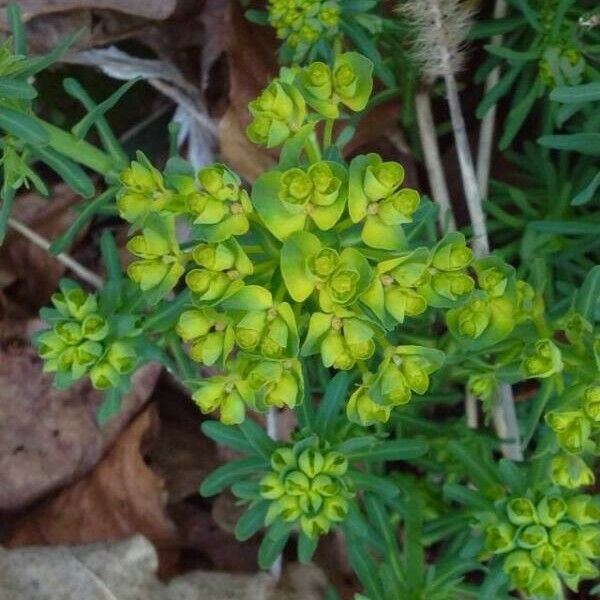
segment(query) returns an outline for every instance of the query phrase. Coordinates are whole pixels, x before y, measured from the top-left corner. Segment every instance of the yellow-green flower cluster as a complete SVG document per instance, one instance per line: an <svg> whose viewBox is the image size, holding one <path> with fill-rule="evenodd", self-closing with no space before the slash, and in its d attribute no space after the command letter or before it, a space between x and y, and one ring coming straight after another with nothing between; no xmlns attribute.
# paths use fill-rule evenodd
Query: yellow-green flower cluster
<svg viewBox="0 0 600 600"><path fill-rule="evenodd" d="M268 19L271 26L275 28L278 39L284 40L293 48L300 47L304 50L321 38L331 38L337 34L340 15L339 0L269 0L268 9Z"/></svg>
<svg viewBox="0 0 600 600"><path fill-rule="evenodd" d="M355 495L345 476L348 469L348 459L342 454L335 451L306 446L304 442L299 442L294 446L277 449L271 456L271 471L260 480L260 495L270 502L264 524L269 525L279 519L291 523L298 523L302 531L311 539L327 533L334 524L341 522L345 519L349 508L349 500Z"/></svg>
<svg viewBox="0 0 600 600"><path fill-rule="evenodd" d="M422 395L428 390L430 381L428 376L441 367L444 360L444 354L440 351L434 349L416 346L399 346L387 348L384 358L375 374L367 373L362 383L351 396L346 407L346 412L349 419L364 426L387 421L393 408L407 404L410 400L413 392Z"/></svg>
<svg viewBox="0 0 600 600"><path fill-rule="evenodd" d="M228 364L227 374L197 381L192 398L204 414L219 411L220 421L228 426L244 422L246 409L264 413L269 408L293 408L302 401L304 392L301 364L296 359L269 360L241 358ZM207 351L205 342L201 349L203 359Z"/></svg>
<svg viewBox="0 0 600 600"><path fill-rule="evenodd" d="M553 457L551 464L551 479L554 484L569 489L576 489L589 486L595 484L595 476L593 472L584 460L580 456L567 453L560 453Z"/></svg>
<svg viewBox="0 0 600 600"><path fill-rule="evenodd" d="M600 498L587 495L578 495L568 499L558 494L548 494L534 503L530 497L518 497L510 499L504 507L502 518L488 525L485 530L485 550L491 554L506 555L502 566L513 588L532 596L550 598L554 597L561 591L561 581L575 592L581 580L597 577L600 571L593 565L600 557Z"/></svg>
<svg viewBox="0 0 600 600"><path fill-rule="evenodd" d="M569 453L577 454L587 450L597 452L597 443L595 439L600 431L600 385L595 384L585 388L581 396L580 407L578 408L564 410L560 409L552 411L546 414L546 422L553 431L561 448Z"/></svg>
<svg viewBox="0 0 600 600"><path fill-rule="evenodd" d="M110 327L108 322L99 312L98 301L95 294L87 294L74 283L65 280L60 283L61 291L51 296L55 310L47 310L44 316L52 325L51 329L41 332L36 338L37 351L44 362L44 371L55 373L57 383L69 383L88 374L93 385L98 390L116 387L121 376L131 372L137 361L136 354L132 346L125 341L109 340Z"/></svg>

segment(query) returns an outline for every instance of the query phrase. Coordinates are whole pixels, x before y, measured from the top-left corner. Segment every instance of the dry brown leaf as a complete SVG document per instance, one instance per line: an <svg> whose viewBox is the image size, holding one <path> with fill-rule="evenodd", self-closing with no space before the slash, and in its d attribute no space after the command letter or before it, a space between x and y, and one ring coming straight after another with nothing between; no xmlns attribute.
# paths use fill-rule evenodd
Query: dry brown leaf
<svg viewBox="0 0 600 600"><path fill-rule="evenodd" d="M47 303L51 295L56 289L58 281L65 272L65 266L46 251L36 246L22 235L9 228L5 241L0 248L0 269L12 275L10 283L10 294L11 300L30 310L33 315L39 308ZM15 202L10 215L25 224L47 239L52 240L59 236L72 222L76 214L72 209L73 205L82 199L64 185L58 185L53 190L51 199L47 200L34 193L21 194Z"/></svg>
<svg viewBox="0 0 600 600"><path fill-rule="evenodd" d="M95 413L102 399L102 393L92 389L88 381L77 382L67 390L58 390L52 387L51 377L42 373L40 360L33 349L13 347L0 351L0 482L0 510L20 509L90 470L112 444L122 429L147 401L156 383L160 369L160 365L150 364L142 367L133 375L132 392L124 396L121 412L100 430L95 418Z"/></svg>
<svg viewBox="0 0 600 600"><path fill-rule="evenodd" d="M111 10L131 15L152 19L162 20L167 18L174 12L177 0L20 0L19 4L21 8L23 20L27 21L40 16L60 12L85 9L102 9ZM0 19L0 28L7 29L6 17L3 10ZM8 0L0 0L0 7L4 8L8 4Z"/></svg>
<svg viewBox="0 0 600 600"><path fill-rule="evenodd" d="M264 170L275 163L275 155L268 152L249 142L245 135L245 130L250 121L250 115L247 107L248 103L258 95L278 70L276 59L277 42L273 36L271 28L259 26L250 22L245 18L243 9L238 2L231 2L227 20L226 37L229 77L229 97L230 105L219 126L219 137L221 152L226 162L243 177L251 181Z"/></svg>
<svg viewBox="0 0 600 600"><path fill-rule="evenodd" d="M202 415L195 404L179 390L168 384L167 377L160 380L155 396L158 401L161 426L161 434L149 457L153 470L164 479L170 504L175 504L191 496L197 496L199 485L207 474L221 463L215 443L201 433Z"/></svg>
<svg viewBox="0 0 600 600"><path fill-rule="evenodd" d="M9 547L37 545L76 544L116 540L138 532L148 537L160 550L170 552L176 547L177 537L175 526L165 513L166 495L163 481L145 464L144 457L148 444L154 441L158 432L158 420L155 408L150 406L129 425L103 460L86 476L62 490L54 497L46 500L19 519L5 545Z"/></svg>

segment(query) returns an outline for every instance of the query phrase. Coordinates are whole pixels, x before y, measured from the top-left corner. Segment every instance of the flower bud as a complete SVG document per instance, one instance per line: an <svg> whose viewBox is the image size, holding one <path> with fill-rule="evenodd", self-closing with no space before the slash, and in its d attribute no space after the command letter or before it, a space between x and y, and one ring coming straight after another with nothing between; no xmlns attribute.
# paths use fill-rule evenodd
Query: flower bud
<svg viewBox="0 0 600 600"><path fill-rule="evenodd" d="M593 423L600 424L600 386L595 385L586 389L583 394L583 410L586 415Z"/></svg>
<svg viewBox="0 0 600 600"><path fill-rule="evenodd" d="M556 345L549 339L543 339L535 342L533 346L528 349L528 354L523 360L522 367L527 377L545 378L562 371L563 365L560 351Z"/></svg>
<svg viewBox="0 0 600 600"><path fill-rule="evenodd" d="M331 69L325 63L319 62L315 62L308 65L304 71L303 84L307 91L316 98L320 100L326 100L330 98L332 93L332 76Z"/></svg>
<svg viewBox="0 0 600 600"><path fill-rule="evenodd" d="M496 379L493 373L479 373L470 375L468 380L467 387L468 392L475 397L480 399L483 401L487 401L491 399L496 388Z"/></svg>
<svg viewBox="0 0 600 600"><path fill-rule="evenodd" d="M95 314L91 314L84 318L81 327L81 334L87 339L94 341L100 341L107 336L109 329L107 321L99 315Z"/></svg>
<svg viewBox="0 0 600 600"><path fill-rule="evenodd" d="M363 110L366 106L372 91L373 81L372 77L373 63L367 58L355 52L347 52L336 56L333 69L333 85L335 93L343 104L351 110L356 112Z"/></svg>
<svg viewBox="0 0 600 600"><path fill-rule="evenodd" d="M384 423L388 421L391 413L392 406L385 406L375 403L368 393L368 388L360 387L349 398L346 408L346 413L349 420L362 426L369 426L378 423Z"/></svg>
<svg viewBox="0 0 600 600"><path fill-rule="evenodd" d="M564 517L567 511L567 506L564 500L557 496L545 496L537 505L537 512L540 522L547 527L552 527Z"/></svg>
<svg viewBox="0 0 600 600"><path fill-rule="evenodd" d="M568 500L568 516L576 523L581 526L593 524L594 525L600 523L600 496L578 495Z"/></svg>
<svg viewBox="0 0 600 600"><path fill-rule="evenodd" d="M83 337L81 327L79 324L73 321L64 321L54 325L53 329L56 335L67 345L74 345L81 341Z"/></svg>
<svg viewBox="0 0 600 600"><path fill-rule="evenodd" d="M541 569L549 569L553 567L556 559L556 552L552 545L548 543L544 543L531 551L531 557L534 563Z"/></svg>
<svg viewBox="0 0 600 600"><path fill-rule="evenodd" d="M387 197L394 193L401 184L404 178L404 169L398 162L390 161L367 166L364 176L363 185L367 198L372 201L376 201Z"/></svg>
<svg viewBox="0 0 600 600"><path fill-rule="evenodd" d="M501 269L494 267L481 271L478 275L478 279L479 287L493 297L502 296L505 292L508 282L508 277Z"/></svg>
<svg viewBox="0 0 600 600"><path fill-rule="evenodd" d="M343 304L347 303L354 297L360 277L359 273L355 269L346 268L342 266L330 277L328 284L328 290L331 300L339 304Z"/></svg>
<svg viewBox="0 0 600 600"><path fill-rule="evenodd" d="M530 549L536 548L547 541L547 531L542 525L527 525L517 533L517 543L521 548Z"/></svg>
<svg viewBox="0 0 600 600"><path fill-rule="evenodd" d="M66 342L52 330L48 330L41 333L36 340L37 351L40 357L45 361L57 358L67 346Z"/></svg>
<svg viewBox="0 0 600 600"><path fill-rule="evenodd" d="M280 181L279 196L282 201L295 206L303 206L310 200L313 190L313 183L309 175L299 168L292 168L283 173Z"/></svg>
<svg viewBox="0 0 600 600"><path fill-rule="evenodd" d="M530 557L530 553L523 550L516 550L508 555L503 564L503 569L514 587L523 590L527 590L533 578L536 568Z"/></svg>
<svg viewBox="0 0 600 600"><path fill-rule="evenodd" d="M568 521L564 521L558 523L551 528L549 535L550 542L557 548L561 549L573 547L578 542L578 528Z"/></svg>
<svg viewBox="0 0 600 600"><path fill-rule="evenodd" d="M285 489L281 480L278 474L274 472L269 472L259 481L259 492L262 497L268 500L275 500L281 497L285 493Z"/></svg>
<svg viewBox="0 0 600 600"><path fill-rule="evenodd" d="M212 317L210 319L204 310L193 309L184 311L181 315L176 326L176 332L181 337L184 342L188 342L193 339L205 336L214 324Z"/></svg>
<svg viewBox="0 0 600 600"><path fill-rule="evenodd" d="M472 251L466 246L465 237L459 234L447 235L438 245L432 257L432 266L437 269L443 271L459 271L465 269L470 263L472 259Z"/></svg>
<svg viewBox="0 0 600 600"><path fill-rule="evenodd" d="M407 288L403 288L394 285L384 288L384 301L386 309L398 323L403 323L406 316L411 317L417 316L423 313L427 310L427 302L425 298L414 290Z"/></svg>
<svg viewBox="0 0 600 600"><path fill-rule="evenodd" d="M581 457L569 454L559 454L552 459L551 468L551 479L554 484L570 489L574 489L591 485L595 482L594 474Z"/></svg>
<svg viewBox="0 0 600 600"><path fill-rule="evenodd" d="M566 548L564 549L559 549L556 554L556 568L564 577L577 577L582 570L583 566L582 558L579 552L573 548Z"/></svg>
<svg viewBox="0 0 600 600"><path fill-rule="evenodd" d="M597 524L584 526L579 531L577 542L577 547L584 557L596 560L600 558L600 527L598 523Z"/></svg>
<svg viewBox="0 0 600 600"><path fill-rule="evenodd" d="M390 225L408 223L412 222L412 217L420 203L420 198L419 194L416 190L408 188L404 188L397 191L380 203L378 214L385 224Z"/></svg>
<svg viewBox="0 0 600 600"><path fill-rule="evenodd" d="M436 293L452 301L456 300L461 296L468 294L474 289L474 282L472 278L464 273L450 272L440 272L434 274L431 280L431 286Z"/></svg>
<svg viewBox="0 0 600 600"><path fill-rule="evenodd" d="M582 411L552 411L546 414L546 421L555 433L559 444L565 451L575 454L582 452L584 450L590 436L591 430L589 421Z"/></svg>
<svg viewBox="0 0 600 600"><path fill-rule="evenodd" d="M534 574L531 582L528 588L530 594L545 597L553 597L560 592L561 587L559 578L553 570L541 570L537 569Z"/></svg>
<svg viewBox="0 0 600 600"><path fill-rule="evenodd" d="M314 275L322 279L326 279L335 271L339 264L339 255L335 250L327 248L323 248L314 256L309 260L309 268Z"/></svg>
<svg viewBox="0 0 600 600"><path fill-rule="evenodd" d="M318 451L309 448L301 453L298 459L298 466L306 475L308 477L312 479L318 474L322 472L324 467L325 461L323 455Z"/></svg>
<svg viewBox="0 0 600 600"><path fill-rule="evenodd" d="M129 373L134 367L137 361L137 354L134 348L129 343L117 341L110 344L106 358L109 364L121 375Z"/></svg>
<svg viewBox="0 0 600 600"><path fill-rule="evenodd" d="M119 374L109 362L101 362L90 369L90 379L94 388L102 390L118 386Z"/></svg>
<svg viewBox="0 0 600 600"><path fill-rule="evenodd" d="M348 460L342 453L334 451L326 452L324 459L323 472L337 477L343 476L346 472L348 468Z"/></svg>
<svg viewBox="0 0 600 600"><path fill-rule="evenodd" d="M93 312L97 311L97 297L93 294L87 294L78 286L69 286L62 284L61 291L52 295L51 299L56 308L63 316L80 321Z"/></svg>
<svg viewBox="0 0 600 600"><path fill-rule="evenodd" d="M277 449L272 453L270 461L273 469L278 472L280 471L284 471L296 465L296 458L291 448L286 447L282 447Z"/></svg>
<svg viewBox="0 0 600 600"><path fill-rule="evenodd" d="M323 365L327 367L332 367L338 370L349 370L354 366L355 360L352 356L349 348L345 341L343 336L339 331L331 330L324 339L321 345L321 353Z"/></svg>
<svg viewBox="0 0 600 600"><path fill-rule="evenodd" d="M509 501L506 507L507 515L511 523L512 523L518 526L536 523L538 519L536 510L532 502L528 498L520 497L521 498L516 498Z"/></svg>
<svg viewBox="0 0 600 600"><path fill-rule="evenodd" d="M490 525L485 529L485 549L489 552L495 554L508 552L514 548L515 528L510 524L501 522Z"/></svg>
<svg viewBox="0 0 600 600"><path fill-rule="evenodd" d="M491 317L491 311L488 302L482 299L477 299L468 303L459 309L457 315L458 332L462 335L469 338L476 339L485 331L490 323Z"/></svg>

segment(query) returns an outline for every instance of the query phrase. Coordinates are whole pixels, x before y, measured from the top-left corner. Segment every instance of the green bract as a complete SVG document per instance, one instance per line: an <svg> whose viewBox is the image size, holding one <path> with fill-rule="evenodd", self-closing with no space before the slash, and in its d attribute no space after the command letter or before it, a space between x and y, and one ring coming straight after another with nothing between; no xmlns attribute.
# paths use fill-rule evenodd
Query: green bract
<svg viewBox="0 0 600 600"><path fill-rule="evenodd" d="M591 496L582 495L569 498L559 493L542 496L534 503L530 497L518 497L510 499L485 529L485 550L492 554L505 554L503 568L513 587L523 593L551 599L561 589L561 579L571 590L577 590L580 580L596 577L599 573L590 560L595 557L600 539L600 526L597 520L592 526L591 521L599 510Z"/></svg>
<svg viewBox="0 0 600 600"><path fill-rule="evenodd" d="M284 172L276 171L268 172L258 178L253 187L252 201L265 225L274 236L283 241L293 233L304 229L308 222L312 222L320 230L326 231L334 227L344 212L347 198L347 177L345 167L333 162L320 161L305 169L294 167Z"/></svg>
<svg viewBox="0 0 600 600"><path fill-rule="evenodd" d="M348 206L351 219L356 223L363 223L361 234L362 241L370 247L388 250L404 250L406 246L403 224L412 222L412 216L419 204L420 198L417 191L407 188L399 188L405 176L403 167L398 162L384 162L378 154L360 155L352 160L349 170L349 193Z"/></svg>
<svg viewBox="0 0 600 600"><path fill-rule="evenodd" d="M306 115L305 100L297 89L290 83L281 78L271 82L258 98L249 103L249 109L254 118L246 130L248 137L253 143L271 148L278 146L287 140L293 133L297 132L304 122Z"/></svg>
<svg viewBox="0 0 600 600"><path fill-rule="evenodd" d="M348 462L342 453L331 451L321 451L317 448L311 447L305 448L306 444L301 443L291 448L281 448L275 451L271 457L271 471L260 480L259 487L261 497L270 502L265 518L265 524L269 525L277 519L281 519L286 522L298 522L301 529L310 539L327 533L333 525L344 520L348 512L348 499L354 495L350 484L344 477L348 469Z"/></svg>
<svg viewBox="0 0 600 600"><path fill-rule="evenodd" d="M306 102L319 114L330 119L335 119L340 116L339 103L357 113L365 108L371 94L373 83L372 75L373 65L369 59L355 52L347 52L336 57L332 68L321 62L314 62L298 73L298 82Z"/></svg>

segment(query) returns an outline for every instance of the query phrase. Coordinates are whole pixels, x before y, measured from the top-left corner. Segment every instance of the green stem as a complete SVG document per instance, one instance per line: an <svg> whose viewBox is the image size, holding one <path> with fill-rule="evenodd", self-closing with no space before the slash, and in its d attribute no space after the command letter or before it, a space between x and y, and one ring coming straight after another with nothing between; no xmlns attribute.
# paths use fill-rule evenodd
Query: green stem
<svg viewBox="0 0 600 600"><path fill-rule="evenodd" d="M321 155L319 146L313 133L305 142L304 149L308 158L310 163L313 164L321 160Z"/></svg>
<svg viewBox="0 0 600 600"><path fill-rule="evenodd" d="M50 249L51 253L56 255L64 251L73 240L82 227L87 223L102 206L113 200L116 194L115 188L108 188L108 189L86 205L66 231L57 239L51 244Z"/></svg>
<svg viewBox="0 0 600 600"><path fill-rule="evenodd" d="M38 119L38 123L45 129L49 136L50 140L50 146L62 154L78 163L83 165L104 176L112 174L118 167L109 155L83 140L79 140L73 135L45 121Z"/></svg>
<svg viewBox="0 0 600 600"><path fill-rule="evenodd" d="M327 119L325 123L323 137L323 146L324 150L330 147L332 144L333 128L335 120L333 119Z"/></svg>

